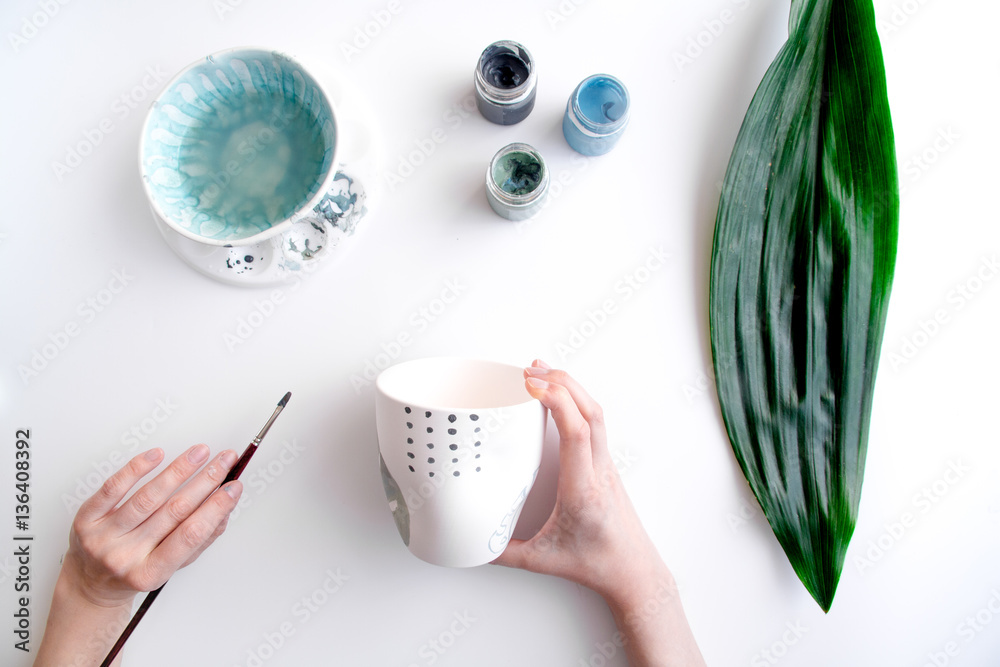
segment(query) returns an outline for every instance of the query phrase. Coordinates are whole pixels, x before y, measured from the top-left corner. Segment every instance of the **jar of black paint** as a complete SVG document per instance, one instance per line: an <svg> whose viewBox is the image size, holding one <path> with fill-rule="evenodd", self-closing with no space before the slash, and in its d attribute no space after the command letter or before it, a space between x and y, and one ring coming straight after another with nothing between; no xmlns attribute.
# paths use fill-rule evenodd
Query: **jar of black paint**
<svg viewBox="0 0 1000 667"><path fill-rule="evenodd" d="M479 59L474 76L477 105L481 114L489 121L503 125L516 124L528 116L534 105L537 80L534 61L525 46L510 40L501 40L493 43L484 50Z"/></svg>

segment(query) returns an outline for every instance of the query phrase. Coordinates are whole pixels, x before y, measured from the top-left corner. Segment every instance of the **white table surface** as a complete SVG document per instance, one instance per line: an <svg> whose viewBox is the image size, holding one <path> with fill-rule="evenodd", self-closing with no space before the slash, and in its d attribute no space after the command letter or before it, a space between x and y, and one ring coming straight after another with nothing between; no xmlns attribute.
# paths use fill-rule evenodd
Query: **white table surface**
<svg viewBox="0 0 1000 667"><path fill-rule="evenodd" d="M244 476L247 500L224 537L193 566L176 575L126 647L131 665L625 665L621 652L604 662L599 649L615 632L609 612L597 595L561 580L495 567L457 571L423 564L402 547L385 502L377 467L373 388L350 382L402 333L411 336L395 360L442 354L481 356L527 365L535 356L570 369L603 405L625 485L679 582L691 625L711 665L995 665L1000 653L1000 454L996 432L999 232L996 211L996 3L967 0L879 0L876 4L888 77L903 193L897 269L878 378L861 514L832 611L825 616L800 585L749 492L727 441L711 381L707 321L708 263L719 185L750 96L786 35L788 3L766 0L648 3L601 0L503 4L186 0L169 3L68 2L45 20L38 0L7 0L0 11L3 106L1 170L6 214L0 222L2 474L2 665L29 666L33 656L13 649L14 430L32 429L31 646L37 646L73 513L69 500L117 462L149 446L162 446L171 458L195 442L242 449L285 390L294 397ZM148 104L166 81L143 87L212 51L243 44L272 46L325 66L366 98L389 171L440 127L446 137L403 183L372 198L373 213L339 258L301 283L279 288L280 303L242 345L225 341L274 291L225 286L193 272L171 252L153 225L137 172L138 135ZM529 46L539 66L536 109L522 124L504 128L456 111L471 96L473 64L486 44L509 37ZM559 131L565 100L581 78L603 70L622 78L633 96L632 122L618 147L607 156L580 161ZM511 140L532 143L566 184L531 225L517 226L494 216L484 198L483 173L491 154ZM103 123L112 129L75 170L58 175L52 165ZM78 331L40 373L25 380L17 370L70 325ZM548 465L519 532L540 524L555 476ZM608 298L616 311L575 350L570 338ZM378 15L386 22L357 54L343 49ZM431 321L420 314L455 282L460 295ZM651 249L670 254L662 268L643 274ZM274 652L266 645L282 628L293 631ZM336 594L321 593L331 573L342 580ZM634 275L648 280L630 292L620 281Z"/></svg>

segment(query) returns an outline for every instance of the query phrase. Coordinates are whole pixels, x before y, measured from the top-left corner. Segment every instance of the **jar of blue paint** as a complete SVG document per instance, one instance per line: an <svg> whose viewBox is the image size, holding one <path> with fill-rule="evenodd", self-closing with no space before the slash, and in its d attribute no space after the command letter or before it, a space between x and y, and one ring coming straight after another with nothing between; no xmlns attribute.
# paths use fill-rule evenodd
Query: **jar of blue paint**
<svg viewBox="0 0 1000 667"><path fill-rule="evenodd" d="M630 99L626 87L615 77L604 74L597 74L584 79L573 92L569 99L563 121L563 133L570 146L579 153L590 156L605 154L615 146L628 124L630 107Z"/></svg>
<svg viewBox="0 0 1000 667"><path fill-rule="evenodd" d="M526 48L515 41L503 40L489 45L481 54L474 75L475 92L478 110L487 120L502 125L512 125L524 120L534 107L537 80L534 61Z"/></svg>
<svg viewBox="0 0 1000 667"><path fill-rule="evenodd" d="M531 217L543 207L549 182L548 170L540 153L528 144L520 143L512 143L499 150L491 160L486 173L486 191L489 204L497 214L509 220L518 221Z"/></svg>

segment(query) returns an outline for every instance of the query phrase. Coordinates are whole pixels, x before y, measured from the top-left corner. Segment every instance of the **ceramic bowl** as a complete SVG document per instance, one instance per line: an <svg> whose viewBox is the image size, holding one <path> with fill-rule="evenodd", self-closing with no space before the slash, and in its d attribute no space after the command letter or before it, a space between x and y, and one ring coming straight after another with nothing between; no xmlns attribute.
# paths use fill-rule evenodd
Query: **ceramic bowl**
<svg viewBox="0 0 1000 667"><path fill-rule="evenodd" d="M145 189L156 215L181 235L212 246L248 245L284 232L297 220L311 213L330 187L337 169L338 130L332 101L318 81L297 61L279 52L257 48L234 48L210 55L185 68L168 85L153 104L145 120L140 142L140 169Z"/></svg>

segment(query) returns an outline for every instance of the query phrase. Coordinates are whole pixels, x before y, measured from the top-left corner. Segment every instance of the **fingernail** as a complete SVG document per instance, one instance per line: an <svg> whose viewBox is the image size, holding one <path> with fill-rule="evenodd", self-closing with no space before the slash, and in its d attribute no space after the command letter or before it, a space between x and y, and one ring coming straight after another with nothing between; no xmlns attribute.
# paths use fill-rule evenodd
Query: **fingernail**
<svg viewBox="0 0 1000 667"><path fill-rule="evenodd" d="M550 369L539 367L526 367L525 372L529 375L537 376L538 375L544 375L548 373Z"/></svg>
<svg viewBox="0 0 1000 667"><path fill-rule="evenodd" d="M222 454L220 458L222 464L228 468L231 468L235 463L237 459L237 456L235 452L231 450L228 450Z"/></svg>
<svg viewBox="0 0 1000 667"><path fill-rule="evenodd" d="M547 369L551 369L550 365L544 361L540 359L535 359L534 364L542 368Z"/></svg>
<svg viewBox="0 0 1000 667"><path fill-rule="evenodd" d="M149 461L155 461L159 459L161 455L161 450L157 447L146 452L144 456Z"/></svg>
<svg viewBox="0 0 1000 667"><path fill-rule="evenodd" d="M189 450L187 456L188 461L193 464L201 464L209 457L209 448L205 444L200 444Z"/></svg>
<svg viewBox="0 0 1000 667"><path fill-rule="evenodd" d="M549 383L545 381L534 377L530 377L526 379L527 384L535 388L540 389L546 389L549 385Z"/></svg>
<svg viewBox="0 0 1000 667"><path fill-rule="evenodd" d="M242 487L240 483L236 482L232 482L223 486L223 491L225 491L231 498L236 499L241 495Z"/></svg>

